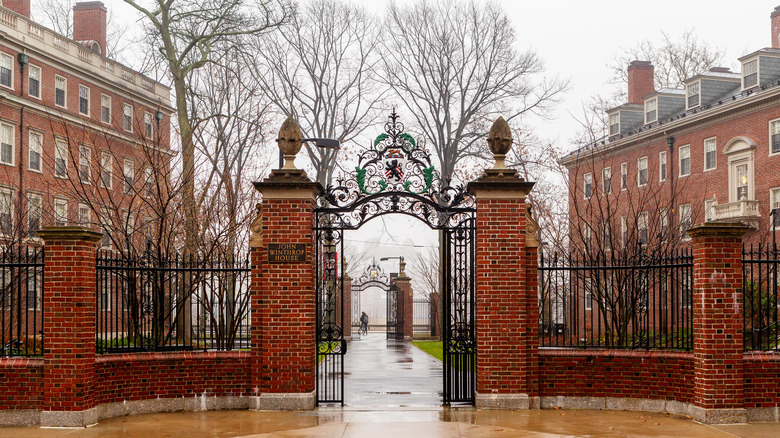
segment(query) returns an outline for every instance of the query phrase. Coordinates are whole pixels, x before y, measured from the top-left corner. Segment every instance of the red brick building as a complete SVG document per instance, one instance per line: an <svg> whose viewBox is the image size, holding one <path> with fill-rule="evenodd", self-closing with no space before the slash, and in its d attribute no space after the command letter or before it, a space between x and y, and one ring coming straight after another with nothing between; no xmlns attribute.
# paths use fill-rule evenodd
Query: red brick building
<svg viewBox="0 0 780 438"><path fill-rule="evenodd" d="M770 210L780 207L780 6L771 13L772 47L761 49L739 58L740 71L732 72L726 68L713 68L685 80L684 88L654 90L654 68L649 62L635 61L628 66L628 102L607 112L609 124L607 137L563 157L562 162L568 169L570 180L570 212L572 244L609 250L639 242L665 242L671 246L689 239L685 232L692 224L709 221L742 222L752 226L745 241L756 242L771 241L774 230L770 223Z"/></svg>
<svg viewBox="0 0 780 438"><path fill-rule="evenodd" d="M168 167L170 154L170 89L106 56L106 7L98 1L77 3L73 11L73 41L30 20L30 0L3 0L0 12L0 227L5 238L35 239L37 228L48 225L80 224L109 229L121 223L129 227L140 224L139 201L157 171L153 166ZM159 161L150 159L149 149L161 152ZM112 239L106 237L103 246L111 246Z"/></svg>

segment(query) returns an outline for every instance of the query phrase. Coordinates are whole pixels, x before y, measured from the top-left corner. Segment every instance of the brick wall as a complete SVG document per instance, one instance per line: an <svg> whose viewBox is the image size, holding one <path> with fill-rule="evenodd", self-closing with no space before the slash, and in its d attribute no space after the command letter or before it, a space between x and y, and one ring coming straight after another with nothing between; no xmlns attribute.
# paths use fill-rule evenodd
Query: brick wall
<svg viewBox="0 0 780 438"><path fill-rule="evenodd" d="M101 50L104 56L106 52L107 16L107 11L102 2L95 1L89 2L81 2L76 4L73 9L73 39L76 41L97 41L100 45Z"/></svg>
<svg viewBox="0 0 780 438"><path fill-rule="evenodd" d="M43 360L39 359L5 358L0 358L0 385L3 389L0 393L0 410L39 410L43 408L43 397L44 393L43 380Z"/></svg>
<svg viewBox="0 0 780 438"><path fill-rule="evenodd" d="M211 396L252 396L250 373L250 352L230 352L141 353L99 356L95 364L95 384L94 393L96 404L160 398L176 398L206 395Z"/></svg>
<svg viewBox="0 0 780 438"><path fill-rule="evenodd" d="M693 400L693 357L691 353L632 351L580 351L541 349L539 353L539 395L543 397L559 396L580 397L606 397L672 400L689 403Z"/></svg>
<svg viewBox="0 0 780 438"><path fill-rule="evenodd" d="M780 357L776 354L768 353L749 353L744 355L743 369L744 377L744 407L749 408L776 407L780 406Z"/></svg>
<svg viewBox="0 0 780 438"><path fill-rule="evenodd" d="M2 5L7 8L28 18L30 18L31 12L31 0L3 0Z"/></svg>
<svg viewBox="0 0 780 438"><path fill-rule="evenodd" d="M628 103L643 103L643 97L654 92L654 68L649 62L641 61L633 61L628 68Z"/></svg>

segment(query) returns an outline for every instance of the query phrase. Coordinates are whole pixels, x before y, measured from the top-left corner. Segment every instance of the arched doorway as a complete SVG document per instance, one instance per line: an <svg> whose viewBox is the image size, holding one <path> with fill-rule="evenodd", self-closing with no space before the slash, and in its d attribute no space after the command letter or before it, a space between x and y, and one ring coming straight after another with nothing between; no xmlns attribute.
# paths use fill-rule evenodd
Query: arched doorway
<svg viewBox="0 0 780 438"><path fill-rule="evenodd" d="M459 402L474 403L476 385L475 250L475 202L464 186L453 187L439 175L426 150L417 145L413 137L405 132L397 114L393 111L385 125L385 132L376 138L372 148L362 153L354 171L328 188L318 200L314 213L315 262L317 307L316 352L317 356L316 403L344 403L344 359L347 346L342 327L350 318L336 313L345 308L343 300L350 295L344 288L344 266L339 254L344 254L344 231L357 229L373 218L396 213L413 216L441 234L441 257L444 367L443 396L445 404Z"/></svg>

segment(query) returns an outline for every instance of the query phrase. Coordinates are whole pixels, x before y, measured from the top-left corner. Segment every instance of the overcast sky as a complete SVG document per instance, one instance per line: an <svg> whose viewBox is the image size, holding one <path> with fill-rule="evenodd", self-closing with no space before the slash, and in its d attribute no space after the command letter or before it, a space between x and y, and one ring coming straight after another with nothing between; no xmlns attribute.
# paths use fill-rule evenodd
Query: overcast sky
<svg viewBox="0 0 780 438"><path fill-rule="evenodd" d="M551 121L534 121L533 126L539 136L565 146L579 126L575 118L581 116L582 101L605 89L609 74L607 63L624 48L631 47L644 40L660 41L662 30L675 37L692 28L699 39L726 52L727 66L738 70L737 57L770 45L770 14L780 0L725 1L721 0L657 0L644 2L601 0L531 0L500 0L517 32L518 49L534 49L545 62L547 73L572 80L571 90ZM358 245L367 245L376 257L403 255L410 257L415 245L436 245L437 236L418 221L401 215L391 220L370 222L363 230L347 233L347 239ZM137 15L120 0L103 0L108 7L117 9L119 18L126 19ZM364 5L373 13L381 13L388 1L382 0L352 0ZM412 0L400 0L406 4Z"/></svg>

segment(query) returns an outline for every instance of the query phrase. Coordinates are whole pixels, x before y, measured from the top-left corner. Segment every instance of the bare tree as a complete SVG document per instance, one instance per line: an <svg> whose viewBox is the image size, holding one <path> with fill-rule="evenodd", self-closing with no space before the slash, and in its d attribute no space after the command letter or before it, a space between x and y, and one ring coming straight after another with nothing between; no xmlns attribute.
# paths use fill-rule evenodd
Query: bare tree
<svg viewBox="0 0 780 438"><path fill-rule="evenodd" d="M258 40L254 62L257 67L257 80L262 83L269 99L284 117L293 116L298 120L305 138L334 138L343 143L353 141L376 119L377 110L386 92L378 87L376 67L379 59L377 51L379 31L374 19L363 8L338 0L311 1L279 31L262 35ZM326 186L339 165L339 150L318 148L307 142L304 147L316 175L315 180Z"/></svg>
<svg viewBox="0 0 780 438"><path fill-rule="evenodd" d="M409 265L411 277L418 286L413 289L428 301L431 295L439 292L439 279L441 274L440 269L439 249L436 247L429 246L416 250L413 254L412 259Z"/></svg>
<svg viewBox="0 0 780 438"><path fill-rule="evenodd" d="M568 85L566 81L545 77L542 59L532 50L520 52L516 49L517 40L509 18L495 2L435 0L418 2L406 7L394 3L388 6L384 29L388 36L383 49L384 79L410 113L416 125L437 155L444 178L453 178L461 160L489 158L484 140L493 121L501 114L507 121L522 121L529 115L546 116L550 108L557 103Z"/></svg>
<svg viewBox="0 0 780 438"><path fill-rule="evenodd" d="M193 73L209 64L220 65L227 54L242 48L242 37L274 29L286 20L290 13L290 7L282 0L151 0L144 2L133 0L123 0L143 15L150 50L167 68L167 74L175 92L178 128L182 151L183 188L182 197L184 212L185 238L187 253L193 253L198 246L197 205L195 195L195 130L202 115L198 114L188 98L189 87Z"/></svg>

